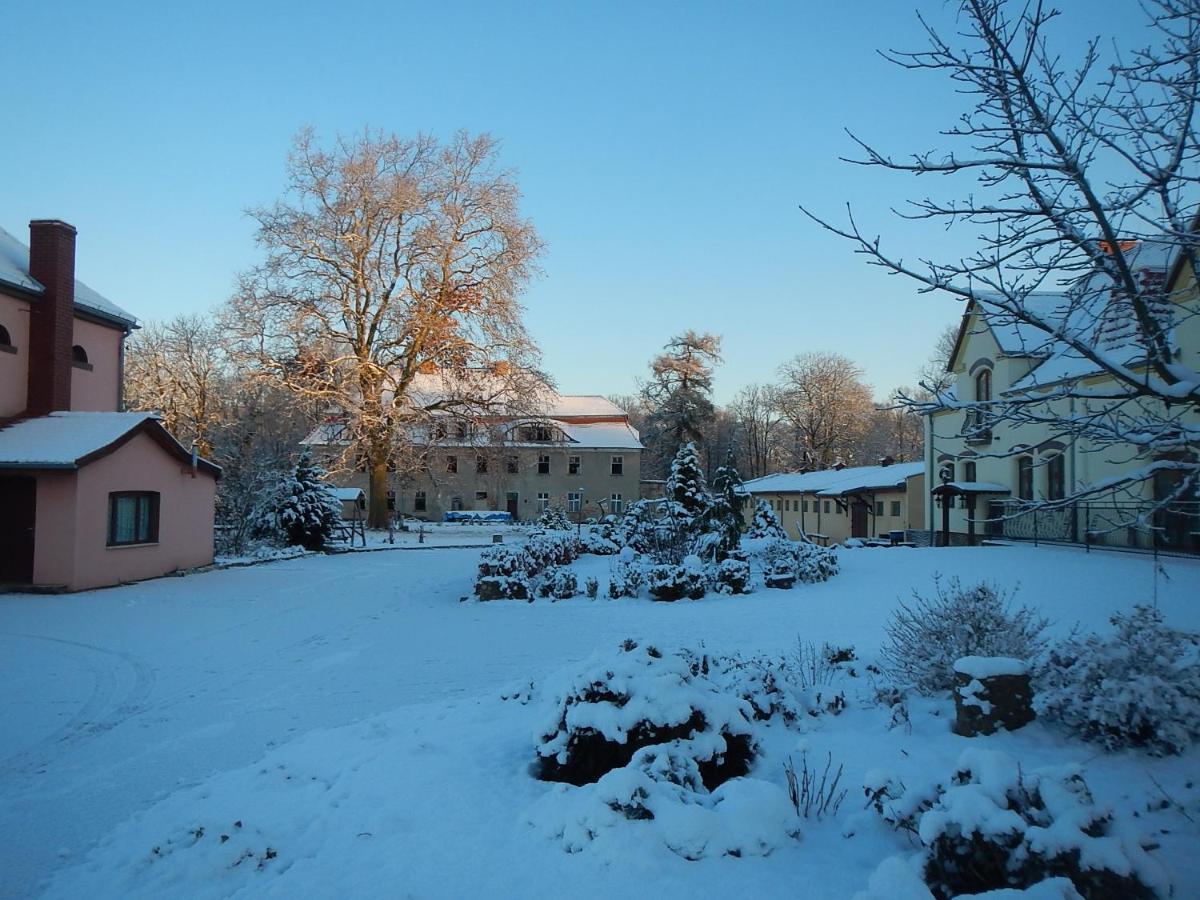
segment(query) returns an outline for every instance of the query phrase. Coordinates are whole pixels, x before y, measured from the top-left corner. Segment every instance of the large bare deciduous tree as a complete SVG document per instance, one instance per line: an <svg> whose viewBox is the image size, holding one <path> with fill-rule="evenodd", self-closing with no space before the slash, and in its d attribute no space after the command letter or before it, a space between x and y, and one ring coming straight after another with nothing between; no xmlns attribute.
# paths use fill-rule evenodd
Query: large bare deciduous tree
<svg viewBox="0 0 1200 900"><path fill-rule="evenodd" d="M288 160L286 194L273 205L252 210L266 261L244 276L232 305L240 333L240 350L256 372L336 414L343 425L347 460L361 461L369 473L369 525L386 525L388 471L413 465L413 434L436 413L481 417L491 404L504 402L508 389L497 385L531 369L538 354L523 325L518 299L542 246L533 225L519 214L519 191L511 173L500 167L494 139L460 133L444 144L425 136L412 139L367 132L322 146L308 129L298 134ZM444 390L417 395L413 388L421 375L439 374Z"/></svg>
<svg viewBox="0 0 1200 900"><path fill-rule="evenodd" d="M795 445L793 465L806 469L827 469L839 461L848 464L856 461L857 451L871 423L875 408L870 389L862 382L863 372L859 366L840 354L824 352L799 354L780 368L780 382L775 392L776 408L794 432Z"/></svg>
<svg viewBox="0 0 1200 900"><path fill-rule="evenodd" d="M1067 504L1101 490L1145 497L1148 483L1170 469L1174 488L1156 492L1155 502L1169 503L1195 496L1200 472L1200 367L1195 345L1180 344L1182 335L1195 335L1194 279L1197 257L1196 201L1200 198L1200 151L1195 120L1200 87L1200 2L1196 0L1144 0L1149 28L1132 38L1146 43L1129 51L1094 37L1069 64L1055 40L1074 37L1078 29L1057 31L1059 13L1040 1L961 0L952 37L926 24L927 50L884 54L902 67L949 78L970 106L941 135L942 148L901 158L856 137L862 155L848 162L921 176L940 175L963 183L947 200L926 196L898 213L903 219L941 222L973 245L961 258L902 259L850 215L843 225L809 212L822 226L850 240L869 263L912 279L920 288L968 301L988 317L1033 336L1033 355L1071 359L1064 378L990 398L948 397L943 388L928 409L968 409L968 422L1047 431L1055 440L1138 460L1121 478L1098 485L1078 485L1054 503ZM1137 256L1148 248L1174 264L1173 278L1146 277ZM1101 28L1105 20L1089 16L1086 25ZM1044 294L1058 294L1062 301L1048 304Z"/></svg>

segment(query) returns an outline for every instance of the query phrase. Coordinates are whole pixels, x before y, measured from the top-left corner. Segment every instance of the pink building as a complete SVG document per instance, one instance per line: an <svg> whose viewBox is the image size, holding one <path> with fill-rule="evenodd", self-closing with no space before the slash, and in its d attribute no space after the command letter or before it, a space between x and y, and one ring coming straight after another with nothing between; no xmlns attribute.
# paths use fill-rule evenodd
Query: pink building
<svg viewBox="0 0 1200 900"><path fill-rule="evenodd" d="M135 318L74 278L76 229L58 220L31 221L28 247L0 228L0 587L77 590L148 578L212 562L215 486L220 469L183 448L151 414L120 412L124 340L136 325Z"/></svg>

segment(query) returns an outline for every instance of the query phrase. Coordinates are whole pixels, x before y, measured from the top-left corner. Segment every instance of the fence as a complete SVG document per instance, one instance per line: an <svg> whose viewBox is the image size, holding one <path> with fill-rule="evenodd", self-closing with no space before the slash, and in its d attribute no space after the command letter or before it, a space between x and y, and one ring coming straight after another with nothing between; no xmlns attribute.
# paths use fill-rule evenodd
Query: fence
<svg viewBox="0 0 1200 900"><path fill-rule="evenodd" d="M1054 508L1031 506L1015 501L990 503L979 528L987 537L1037 542L1076 543L1094 547L1155 550L1167 552L1200 554L1200 502L1177 502L1161 509L1152 503L1100 503L1082 502Z"/></svg>

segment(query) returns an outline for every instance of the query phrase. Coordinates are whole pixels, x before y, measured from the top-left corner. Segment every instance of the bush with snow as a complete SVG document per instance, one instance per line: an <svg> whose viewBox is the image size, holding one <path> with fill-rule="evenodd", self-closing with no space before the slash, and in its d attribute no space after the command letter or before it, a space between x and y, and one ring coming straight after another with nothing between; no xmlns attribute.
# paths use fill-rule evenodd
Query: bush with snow
<svg viewBox="0 0 1200 900"><path fill-rule="evenodd" d="M778 517L767 501L759 499L756 503L754 516L747 530L747 537L754 539L786 539L786 534Z"/></svg>
<svg viewBox="0 0 1200 900"><path fill-rule="evenodd" d="M529 561L527 574L531 577L551 566L568 565L579 556L579 545L575 535L571 533L554 532L546 534L537 534L531 537L524 548Z"/></svg>
<svg viewBox="0 0 1200 900"><path fill-rule="evenodd" d="M340 504L324 479L325 472L312 462L306 452L301 458L294 473L282 490L276 515L280 527L289 546L302 546L310 550L321 550L332 536L334 528L340 519Z"/></svg>
<svg viewBox="0 0 1200 900"><path fill-rule="evenodd" d="M579 549L581 553L597 555L613 555L619 552L620 548L615 541L592 528L582 530L579 540Z"/></svg>
<svg viewBox="0 0 1200 900"><path fill-rule="evenodd" d="M599 583L595 577L590 576L585 579L584 590L586 596L590 599L594 600L598 597Z"/></svg>
<svg viewBox="0 0 1200 900"><path fill-rule="evenodd" d="M749 562L731 557L723 560L716 566L713 578L714 590L719 593L728 594L744 594L750 592L751 573Z"/></svg>
<svg viewBox="0 0 1200 900"><path fill-rule="evenodd" d="M554 566L542 573L538 587L538 595L542 597L551 597L555 599L569 599L577 595L578 591L577 577L568 567Z"/></svg>
<svg viewBox="0 0 1200 900"><path fill-rule="evenodd" d="M1109 750L1140 746L1154 755L1180 754L1200 736L1200 636L1167 628L1160 612L1148 606L1136 606L1130 615L1113 615L1114 635L1103 637L1094 634L1082 639L1073 636L1052 647L1035 680L1035 709L1040 715Z"/></svg>
<svg viewBox="0 0 1200 900"><path fill-rule="evenodd" d="M480 557L474 594L481 600L516 599L529 600L532 596L529 579L530 557L523 548L506 545L495 545L483 551Z"/></svg>
<svg viewBox="0 0 1200 900"><path fill-rule="evenodd" d="M609 772L629 765L637 749L679 741L676 747L693 759L703 783L710 791L729 779L745 774L756 751L750 723L751 708L744 700L723 691L703 674L694 671L688 656L667 654L627 639L616 654L597 657L579 671L572 672L549 688L552 699L545 724L535 735L539 778L579 785L593 783Z"/></svg>
<svg viewBox="0 0 1200 900"><path fill-rule="evenodd" d="M652 598L661 601L676 601L684 598L699 599L705 595L708 585L708 575L702 562L695 556L687 556L681 565L656 565L651 567L646 574L646 584Z"/></svg>
<svg viewBox="0 0 1200 900"><path fill-rule="evenodd" d="M830 662L830 649L827 644L818 652L813 645L799 642L797 652L778 656L760 655L745 657L735 654L720 655L683 653L690 660L693 672L706 677L724 691L749 703L754 721L780 721L787 726L828 713L836 715L846 707L845 695L842 689L843 676L851 677L847 665Z"/></svg>
<svg viewBox="0 0 1200 900"><path fill-rule="evenodd" d="M1081 775L1070 766L1024 772L1016 759L1002 752L972 748L961 753L956 769L946 781L906 788L884 772L869 773L864 788L868 801L888 823L915 836L923 846L921 874L931 893L940 900L993 890L1029 888L1052 878L1066 878L1085 899L1166 897L1171 889L1163 871L1147 854L1137 836L1115 820L1112 812L1096 806Z"/></svg>
<svg viewBox="0 0 1200 900"><path fill-rule="evenodd" d="M804 583L817 583L826 581L839 573L839 565L836 551L831 548L825 548L809 542L801 542L797 544L796 567L797 578Z"/></svg>
<svg viewBox="0 0 1200 900"><path fill-rule="evenodd" d="M610 572L608 586L608 596L612 599L617 599L621 597L636 597L645 582L645 573L634 552L627 547L622 549L610 566Z"/></svg>
<svg viewBox="0 0 1200 900"><path fill-rule="evenodd" d="M570 521L567 515L560 507L547 507L539 516L535 523L538 527L549 530L561 531L574 530L576 526Z"/></svg>
<svg viewBox="0 0 1200 900"><path fill-rule="evenodd" d="M1027 606L1011 610L1011 595L984 582L965 588L956 577L944 582L935 576L935 592L931 599L915 593L912 603L901 603L886 628L887 638L880 654L882 668L898 684L927 694L950 690L954 684L953 665L957 659L969 656L1010 657L1030 663L1043 650L1045 642L1042 633L1049 622Z"/></svg>
<svg viewBox="0 0 1200 900"><path fill-rule="evenodd" d="M791 587L797 579L805 583L816 583L828 580L839 572L839 565L835 549L820 547L810 542L793 542L783 537L765 541L757 548L756 556L763 571L765 580L769 586Z"/></svg>

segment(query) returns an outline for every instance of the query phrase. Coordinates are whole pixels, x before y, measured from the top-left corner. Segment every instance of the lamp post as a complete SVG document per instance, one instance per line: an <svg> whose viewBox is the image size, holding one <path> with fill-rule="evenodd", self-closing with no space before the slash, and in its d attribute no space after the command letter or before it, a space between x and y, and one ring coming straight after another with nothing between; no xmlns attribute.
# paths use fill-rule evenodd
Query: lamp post
<svg viewBox="0 0 1200 900"><path fill-rule="evenodd" d="M581 530L584 506L584 489L581 485L578 490L579 500L579 509L577 512L577 540L581 540Z"/></svg>

